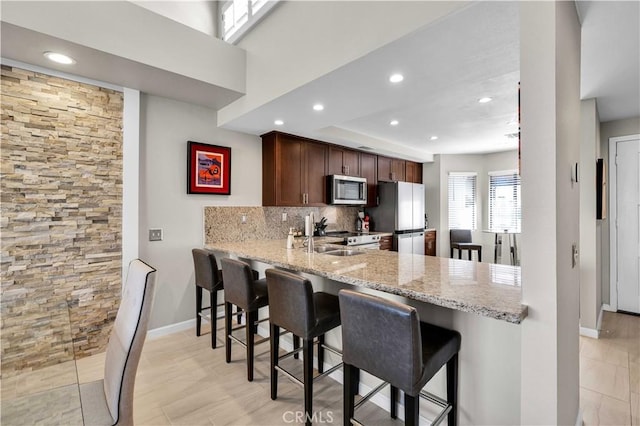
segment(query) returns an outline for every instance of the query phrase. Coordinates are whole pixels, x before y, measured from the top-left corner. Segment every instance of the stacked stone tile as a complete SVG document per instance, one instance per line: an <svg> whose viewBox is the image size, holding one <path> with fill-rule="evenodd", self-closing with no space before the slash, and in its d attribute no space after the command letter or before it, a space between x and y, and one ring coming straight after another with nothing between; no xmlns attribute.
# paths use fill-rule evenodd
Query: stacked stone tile
<svg viewBox="0 0 640 426"><path fill-rule="evenodd" d="M22 369L36 369L103 351L119 304L121 288L122 142L123 95L119 92L7 66L1 68L1 220L1 351L3 376Z"/></svg>

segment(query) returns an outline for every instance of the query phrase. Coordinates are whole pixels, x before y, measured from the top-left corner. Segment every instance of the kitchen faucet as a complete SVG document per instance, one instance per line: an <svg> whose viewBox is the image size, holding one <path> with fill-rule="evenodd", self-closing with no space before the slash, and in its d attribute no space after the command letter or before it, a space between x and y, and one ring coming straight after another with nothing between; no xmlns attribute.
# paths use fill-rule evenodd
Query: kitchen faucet
<svg viewBox="0 0 640 426"><path fill-rule="evenodd" d="M310 229L308 239L307 248L307 252L309 253L313 253L314 251L314 242L313 238L314 230L314 226L313 226L315 222L314 219L314 214L311 212L309 215L309 220L310 224L309 229Z"/></svg>

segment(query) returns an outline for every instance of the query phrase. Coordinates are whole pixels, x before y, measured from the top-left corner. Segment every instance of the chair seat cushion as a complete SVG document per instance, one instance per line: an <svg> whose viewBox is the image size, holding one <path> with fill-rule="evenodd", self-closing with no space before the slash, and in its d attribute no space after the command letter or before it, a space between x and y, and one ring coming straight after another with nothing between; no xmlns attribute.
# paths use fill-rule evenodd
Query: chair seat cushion
<svg viewBox="0 0 640 426"><path fill-rule="evenodd" d="M340 319L339 300L337 296L322 292L315 292L313 294L316 318L316 324L309 332L308 338L313 338L319 336L340 325Z"/></svg>
<svg viewBox="0 0 640 426"><path fill-rule="evenodd" d="M116 422L111 416L108 408L104 391L103 379L80 385L80 392L82 412L85 426L108 426L112 425Z"/></svg>
<svg viewBox="0 0 640 426"><path fill-rule="evenodd" d="M420 322L422 344L423 366L421 377L411 390L405 390L409 395L416 396L426 384L440 369L444 365L460 350L461 340L460 333L428 323Z"/></svg>
<svg viewBox="0 0 640 426"><path fill-rule="evenodd" d="M477 250L481 249L482 246L480 244L468 243L452 243L451 248L456 248L462 250Z"/></svg>

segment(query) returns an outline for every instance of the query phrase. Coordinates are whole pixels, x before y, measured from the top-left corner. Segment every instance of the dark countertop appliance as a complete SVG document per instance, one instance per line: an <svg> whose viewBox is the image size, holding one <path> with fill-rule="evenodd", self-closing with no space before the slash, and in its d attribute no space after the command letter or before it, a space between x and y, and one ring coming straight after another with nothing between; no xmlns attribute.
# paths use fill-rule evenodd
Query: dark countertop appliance
<svg viewBox="0 0 640 426"><path fill-rule="evenodd" d="M367 209L376 230L393 230L393 249L401 253L410 253L424 255L425 195L424 185L406 182L380 182L378 186L379 203L378 207Z"/></svg>

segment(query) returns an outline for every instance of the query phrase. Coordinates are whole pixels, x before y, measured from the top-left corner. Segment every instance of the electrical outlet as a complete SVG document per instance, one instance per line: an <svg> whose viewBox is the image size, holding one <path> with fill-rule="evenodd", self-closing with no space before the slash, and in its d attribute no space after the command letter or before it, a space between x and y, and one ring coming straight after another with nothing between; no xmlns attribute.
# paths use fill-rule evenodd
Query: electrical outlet
<svg viewBox="0 0 640 426"><path fill-rule="evenodd" d="M241 222L242 224L246 224L247 220L247 216L246 215L242 215L241 218Z"/></svg>
<svg viewBox="0 0 640 426"><path fill-rule="evenodd" d="M149 229L149 241L162 241L163 237L163 234L162 229L157 228L159 229Z"/></svg>
<svg viewBox="0 0 640 426"><path fill-rule="evenodd" d="M287 220L287 214L288 213L284 212L282 214L282 222L286 222Z"/></svg>

